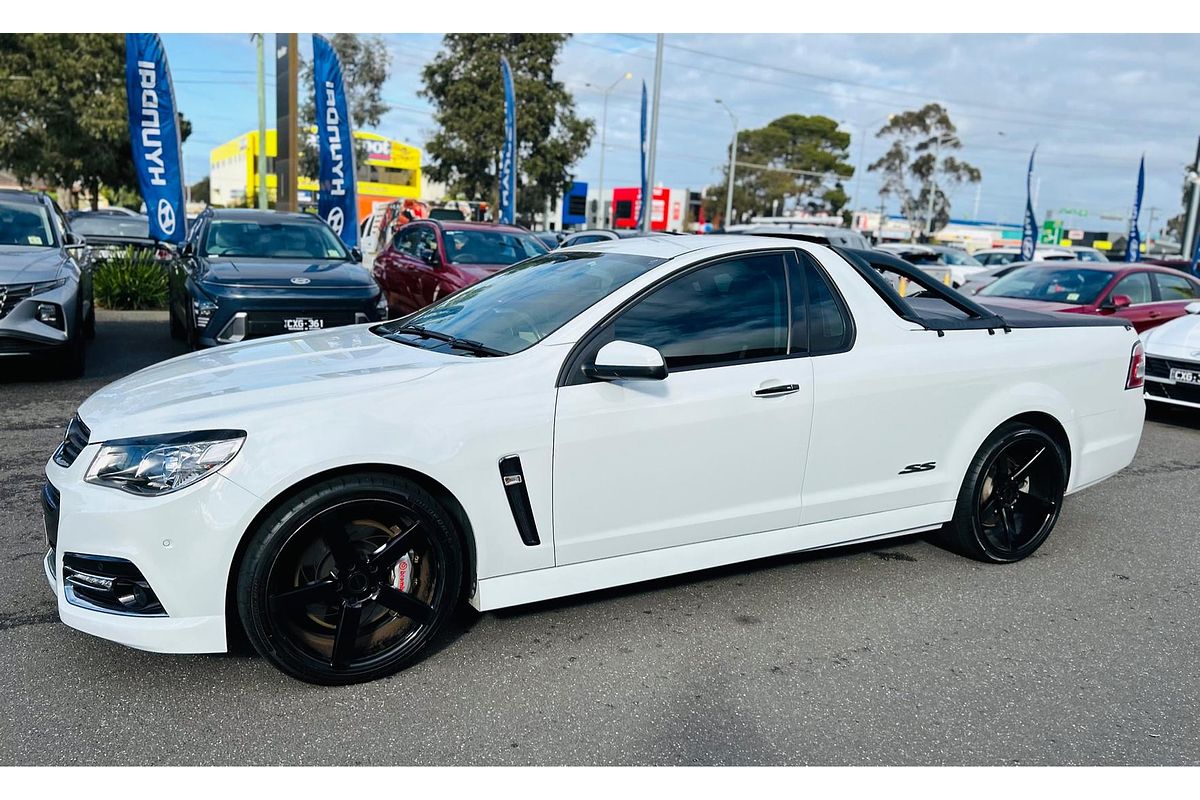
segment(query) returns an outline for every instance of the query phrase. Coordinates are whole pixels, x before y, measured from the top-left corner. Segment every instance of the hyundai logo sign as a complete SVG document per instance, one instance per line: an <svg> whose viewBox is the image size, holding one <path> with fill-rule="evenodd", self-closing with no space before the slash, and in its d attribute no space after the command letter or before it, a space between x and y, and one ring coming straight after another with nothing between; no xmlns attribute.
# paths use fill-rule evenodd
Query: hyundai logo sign
<svg viewBox="0 0 1200 800"><path fill-rule="evenodd" d="M161 198L158 202L157 207L157 221L163 233L168 236L174 233L176 225L176 218L175 211L169 199L165 198Z"/></svg>
<svg viewBox="0 0 1200 800"><path fill-rule="evenodd" d="M290 280L291 283L297 285L306 285L311 283L311 279L306 277L292 277Z"/></svg>

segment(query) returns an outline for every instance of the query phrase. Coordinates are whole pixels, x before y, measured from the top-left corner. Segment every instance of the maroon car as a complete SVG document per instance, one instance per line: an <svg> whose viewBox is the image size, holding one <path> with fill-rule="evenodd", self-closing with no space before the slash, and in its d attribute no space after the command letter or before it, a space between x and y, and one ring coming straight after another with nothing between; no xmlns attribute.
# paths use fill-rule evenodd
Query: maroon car
<svg viewBox="0 0 1200 800"><path fill-rule="evenodd" d="M379 251L374 260L373 274L386 295L390 317L406 315L515 263L549 251L533 234L522 228L495 224L421 219L400 227L385 248Z"/></svg>
<svg viewBox="0 0 1200 800"><path fill-rule="evenodd" d="M1200 281L1178 270L1142 263L1046 262L1032 264L1010 273L981 289L975 297L978 302L989 306L1022 308L1031 310L1118 316L1127 320L1140 332L1184 315L1186 306L1200 297Z"/></svg>

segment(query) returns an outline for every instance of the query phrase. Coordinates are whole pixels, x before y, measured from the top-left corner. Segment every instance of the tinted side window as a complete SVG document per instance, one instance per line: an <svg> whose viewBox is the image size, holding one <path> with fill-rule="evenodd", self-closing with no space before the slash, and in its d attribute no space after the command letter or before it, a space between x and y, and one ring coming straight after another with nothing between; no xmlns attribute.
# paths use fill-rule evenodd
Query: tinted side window
<svg viewBox="0 0 1200 800"><path fill-rule="evenodd" d="M1135 273L1126 276L1119 281L1109 295L1110 298L1120 295L1127 295L1133 305L1152 302L1152 294L1149 273Z"/></svg>
<svg viewBox="0 0 1200 800"><path fill-rule="evenodd" d="M850 347L853 331L848 311L826 276L809 255L801 253L807 298L808 348L812 355L842 351Z"/></svg>
<svg viewBox="0 0 1200 800"><path fill-rule="evenodd" d="M671 370L732 364L761 358L782 356L786 353L788 314L784 255L768 254L720 262L683 275L651 293L616 319L613 324L613 338L644 344L659 349Z"/></svg>
<svg viewBox="0 0 1200 800"><path fill-rule="evenodd" d="M1185 277L1159 273L1155 273L1155 279L1159 288L1160 296L1162 301L1192 299L1197 296L1195 286Z"/></svg>

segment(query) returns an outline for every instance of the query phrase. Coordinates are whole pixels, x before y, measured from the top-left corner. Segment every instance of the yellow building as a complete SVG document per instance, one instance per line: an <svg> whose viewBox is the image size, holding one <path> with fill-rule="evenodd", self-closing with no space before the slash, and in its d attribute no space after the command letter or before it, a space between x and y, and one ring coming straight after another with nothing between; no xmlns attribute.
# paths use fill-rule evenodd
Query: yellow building
<svg viewBox="0 0 1200 800"><path fill-rule="evenodd" d="M369 214L374 203L408 198L419 199L421 188L421 149L373 133L356 131L353 135L365 155L356 164L358 209L360 218ZM213 149L210 154L210 202L217 206L256 205L257 181L258 130L246 133ZM270 128L266 131L267 191L271 201L275 201L278 183L274 170L276 152L276 131ZM298 181L299 202L315 202L318 185L314 179L301 176ZM309 133L315 143L316 130L314 126Z"/></svg>

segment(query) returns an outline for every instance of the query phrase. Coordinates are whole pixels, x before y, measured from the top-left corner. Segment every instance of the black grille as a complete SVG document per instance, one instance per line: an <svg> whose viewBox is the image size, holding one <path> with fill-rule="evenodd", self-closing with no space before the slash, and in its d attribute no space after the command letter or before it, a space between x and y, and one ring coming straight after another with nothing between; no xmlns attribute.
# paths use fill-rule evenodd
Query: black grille
<svg viewBox="0 0 1200 800"><path fill-rule="evenodd" d="M54 461L62 467L70 467L78 457L80 453L88 443L90 435L90 431L77 414L72 419L67 428L64 440L54 455Z"/></svg>
<svg viewBox="0 0 1200 800"><path fill-rule="evenodd" d="M32 283L23 285L18 285L0 286L0 320L13 310L17 304L26 299L32 295L33 287Z"/></svg>
<svg viewBox="0 0 1200 800"><path fill-rule="evenodd" d="M1166 379L1170 377L1170 369L1179 369L1200 372L1200 362L1186 361L1149 356L1146 361L1146 374Z"/></svg>
<svg viewBox="0 0 1200 800"><path fill-rule="evenodd" d="M1200 404L1200 385L1183 383L1167 384L1148 380L1145 384L1145 391L1150 395L1188 403Z"/></svg>
<svg viewBox="0 0 1200 800"><path fill-rule="evenodd" d="M245 339L257 338L293 332L286 327L285 320L298 318L322 320L321 328L326 329L355 323L355 311L322 311L306 312L302 311L286 312L251 311L247 313Z"/></svg>

